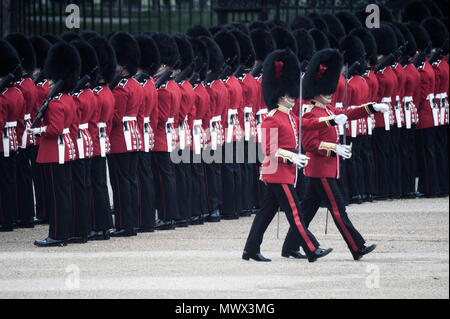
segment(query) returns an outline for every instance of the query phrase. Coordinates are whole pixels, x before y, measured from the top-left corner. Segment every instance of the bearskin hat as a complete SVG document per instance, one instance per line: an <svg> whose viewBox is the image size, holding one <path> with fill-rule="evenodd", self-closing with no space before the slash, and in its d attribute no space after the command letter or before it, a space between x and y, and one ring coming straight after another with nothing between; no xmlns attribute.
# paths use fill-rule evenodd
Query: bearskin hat
<svg viewBox="0 0 450 319"><path fill-rule="evenodd" d="M328 39L329 45L330 48L334 48L339 50L341 49L340 46L339 41L334 35L329 32L328 32L324 35L326 35Z"/></svg>
<svg viewBox="0 0 450 319"><path fill-rule="evenodd" d="M309 18L305 16L298 16L291 22L290 26L292 30L303 29L309 30L315 27L315 26L312 20Z"/></svg>
<svg viewBox="0 0 450 319"><path fill-rule="evenodd" d="M49 50L52 45L48 40L43 37L39 36L32 36L29 38L33 46L36 56L36 68L42 69L43 67Z"/></svg>
<svg viewBox="0 0 450 319"><path fill-rule="evenodd" d="M406 42L407 42L405 54L406 54L411 57L412 57L416 54L417 50L417 45L414 37L408 28L407 28L405 24L395 23L396 27L399 29L403 36Z"/></svg>
<svg viewBox="0 0 450 319"><path fill-rule="evenodd" d="M186 35L177 33L172 37L175 41L178 48L178 50L180 54L180 63L177 67L177 69L179 69L183 70L190 66L192 63L194 59L194 54L192 46Z"/></svg>
<svg viewBox="0 0 450 319"><path fill-rule="evenodd" d="M286 28L284 29L289 29L289 24L284 21L277 19L272 20L271 22L273 26L274 27L278 26L279 27Z"/></svg>
<svg viewBox="0 0 450 319"><path fill-rule="evenodd" d="M240 54L240 47L238 41L235 36L230 31L223 30L214 35L214 40L219 46L222 51L224 57L227 64L232 63L231 66L233 72L236 71L240 64L241 55Z"/></svg>
<svg viewBox="0 0 450 319"><path fill-rule="evenodd" d="M422 51L425 50L430 42L431 42L430 36L425 28L417 22L415 21L411 21L407 23L408 30L409 29L413 36L416 42L418 51Z"/></svg>
<svg viewBox="0 0 450 319"><path fill-rule="evenodd" d="M431 16L431 13L427 6L421 1L417 0L409 4L404 10L402 16L404 22L411 21L421 22L426 18Z"/></svg>
<svg viewBox="0 0 450 319"><path fill-rule="evenodd" d="M238 30L233 30L235 31L231 31L236 38L238 42L240 49L240 58L241 56L240 64L244 65L246 68L250 68L254 65L256 57L255 49L251 40L246 34Z"/></svg>
<svg viewBox="0 0 450 319"><path fill-rule="evenodd" d="M139 45L141 53L141 58L139 66L140 68L150 75L154 75L160 66L161 60L159 50L154 40L150 37L142 34L135 37Z"/></svg>
<svg viewBox="0 0 450 319"><path fill-rule="evenodd" d="M81 62L81 68L80 77L83 77L85 75L90 75L91 79L90 83L93 85L97 84L99 72L98 68L93 74L92 72L95 68L99 66L99 62L96 53L95 49L87 42L83 40L79 41L80 40L76 40L69 43L77 49L80 56Z"/></svg>
<svg viewBox="0 0 450 319"><path fill-rule="evenodd" d="M2 61L0 64L0 77L3 77L9 74L14 72L18 65L20 65L20 60L16 50L9 42L4 40L0 39L0 61ZM19 73L16 71L13 75L20 73L21 75L21 69Z"/></svg>
<svg viewBox="0 0 450 319"><path fill-rule="evenodd" d="M324 95L329 95L335 93L340 76L343 63L343 58L337 49L324 49L315 53L308 65L303 82L303 99L308 100L312 99L317 96Z"/></svg>
<svg viewBox="0 0 450 319"><path fill-rule="evenodd" d="M69 43L72 41L78 40L82 40L82 38L76 33L71 31L67 31L62 33L61 33L60 37L65 41Z"/></svg>
<svg viewBox="0 0 450 319"><path fill-rule="evenodd" d="M449 7L449 1L447 0L435 0L434 2L439 8L444 15L445 15L444 20L446 16L447 17L448 17Z"/></svg>
<svg viewBox="0 0 450 319"><path fill-rule="evenodd" d="M251 23L250 22L249 26L248 26L250 30L260 29L264 29L265 30L270 31L270 29L267 24L261 21L255 21Z"/></svg>
<svg viewBox="0 0 450 319"><path fill-rule="evenodd" d="M55 35L51 34L45 34L43 37L49 41L52 45L59 42L63 42L63 40L59 37Z"/></svg>
<svg viewBox="0 0 450 319"><path fill-rule="evenodd" d="M314 24L315 28L319 29L320 30L325 33L327 33L329 30L328 25L324 19L317 13L311 13L311 14L307 16L311 19Z"/></svg>
<svg viewBox="0 0 450 319"><path fill-rule="evenodd" d="M314 40L316 48L316 50L321 50L327 48L329 48L330 44L327 36L321 31L317 29L311 29L308 33Z"/></svg>
<svg viewBox="0 0 450 319"><path fill-rule="evenodd" d="M440 7L432 0L425 0L424 2L425 4L428 8L432 16L438 19L443 19L444 17L444 15Z"/></svg>
<svg viewBox="0 0 450 319"><path fill-rule="evenodd" d="M231 23L231 26L238 30L242 32L249 37L250 31L248 27L245 23L238 22L235 22Z"/></svg>
<svg viewBox="0 0 450 319"><path fill-rule="evenodd" d="M79 53L75 47L67 43L57 43L50 48L44 67L44 73L47 79L52 80L55 82L61 80L65 81L61 93L70 93L75 87L80 75L81 69L81 61Z"/></svg>
<svg viewBox="0 0 450 319"><path fill-rule="evenodd" d="M376 41L373 35L368 29L364 28L359 28L352 30L349 35L358 37L362 42L364 46L366 54L366 56L369 61L371 65L375 65L377 62L377 54L378 54Z"/></svg>
<svg viewBox="0 0 450 319"><path fill-rule="evenodd" d="M210 31L204 27L200 25L193 25L187 29L186 34L187 35L190 37L196 37L205 36L213 38L212 37L212 35Z"/></svg>
<svg viewBox="0 0 450 319"><path fill-rule="evenodd" d="M115 52L113 48L109 42L105 38L101 37L94 37L89 40L89 44L93 47L96 52L99 62L99 74L104 80L104 81L108 83L112 81L115 75L116 71L117 61Z"/></svg>
<svg viewBox="0 0 450 319"><path fill-rule="evenodd" d="M322 18L327 24L329 32L334 35L334 36L338 41L347 35L344 27L340 20L334 15L332 14L324 14L323 13Z"/></svg>
<svg viewBox="0 0 450 319"><path fill-rule="evenodd" d="M274 41L270 32L265 29L253 29L250 35L255 51L256 56L256 60L263 61L271 52L275 50L276 45Z"/></svg>
<svg viewBox="0 0 450 319"><path fill-rule="evenodd" d="M205 78L208 70L209 62L209 58L208 49L205 43L203 42L198 38L194 38L190 37L189 40L193 49L195 60L194 71L198 73L199 73L201 79Z"/></svg>
<svg viewBox="0 0 450 319"><path fill-rule="evenodd" d="M161 63L171 67L174 67L181 62L180 59L180 53L177 45L174 39L170 36L164 33L155 33L152 37L158 47L160 53Z"/></svg>
<svg viewBox="0 0 450 319"><path fill-rule="evenodd" d="M269 109L277 108L279 98L287 95L288 96L295 99L298 98L299 94L300 67L299 62L295 54L289 49L287 48L283 50L277 50L271 53L266 59L263 66L262 86L262 90L264 101L268 108Z"/></svg>
<svg viewBox="0 0 450 319"><path fill-rule="evenodd" d="M393 52L397 49L397 41L396 36L392 28L385 24L381 24L380 28L376 28L370 29L377 43L378 55L387 55Z"/></svg>
<svg viewBox="0 0 450 319"><path fill-rule="evenodd" d="M109 41L114 50L115 51L118 65L122 66L132 75L136 74L140 62L141 56L140 49L138 44L134 37L130 34L126 32L117 32L113 35L112 35Z"/></svg>
<svg viewBox="0 0 450 319"><path fill-rule="evenodd" d="M446 40L448 46L449 33L447 28L439 19L433 18L427 18L422 22L422 26L427 30L431 40L434 48L443 48L444 47Z"/></svg>
<svg viewBox="0 0 450 319"><path fill-rule="evenodd" d="M34 72L36 65L36 55L32 44L30 40L21 33L11 33L5 38L15 49L20 59L22 68L25 72L30 73Z"/></svg>
<svg viewBox="0 0 450 319"><path fill-rule="evenodd" d="M347 34L353 29L356 28L360 28L363 26L362 25L360 21L356 16L356 15L348 11L344 11L337 13L337 17L341 22Z"/></svg>
<svg viewBox="0 0 450 319"><path fill-rule="evenodd" d="M378 6L380 10L380 19L381 21L390 22L394 22L395 19L391 10L389 9L384 5L378 4Z"/></svg>
<svg viewBox="0 0 450 319"><path fill-rule="evenodd" d="M208 70L211 70L211 72L219 72L222 68L225 61L223 54L220 48L217 43L210 38L208 37L203 36L199 38L206 46L208 51L209 60L208 58L209 62Z"/></svg>
<svg viewBox="0 0 450 319"><path fill-rule="evenodd" d="M277 50L282 50L288 48L295 54L297 54L298 49L297 45L296 40L292 34L288 29L281 27L277 26L271 30L271 34L275 42Z"/></svg>
<svg viewBox="0 0 450 319"><path fill-rule="evenodd" d="M405 39L403 35L399 29L397 28L395 24L391 23L387 23L392 29L393 30L397 40L397 45L400 46L404 44L405 43Z"/></svg>
<svg viewBox="0 0 450 319"><path fill-rule="evenodd" d="M91 38L95 37L99 37L101 35L95 31L87 30L80 33L81 38L87 41Z"/></svg>
<svg viewBox="0 0 450 319"><path fill-rule="evenodd" d="M364 68L365 62L366 54L363 42L357 37L352 35L350 35L343 38L340 42L340 46L343 52L344 63L350 66L356 61L360 62Z"/></svg>
<svg viewBox="0 0 450 319"><path fill-rule="evenodd" d="M298 53L297 55L300 62L307 60L309 61L312 57L316 49L314 40L307 31L303 29L299 29L294 31L293 34L297 42L298 48Z"/></svg>

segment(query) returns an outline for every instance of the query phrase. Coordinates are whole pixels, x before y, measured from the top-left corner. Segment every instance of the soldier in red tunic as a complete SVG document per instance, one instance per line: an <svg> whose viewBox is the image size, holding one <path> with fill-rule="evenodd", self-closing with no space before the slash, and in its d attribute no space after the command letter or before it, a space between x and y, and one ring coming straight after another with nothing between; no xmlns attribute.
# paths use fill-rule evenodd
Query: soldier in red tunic
<svg viewBox="0 0 450 319"><path fill-rule="evenodd" d="M110 42L116 54L117 60L117 70L122 78L112 92L115 98L114 112L110 134L111 150L108 161L114 198L115 220L115 231L111 233L111 237L127 237L136 235L136 225L139 208L139 200L137 180L138 152L141 148L140 141L140 134L137 121L137 115L143 101L142 87L132 76L136 74L140 58L140 51L138 43L130 34L123 32L117 32L111 37Z"/></svg>
<svg viewBox="0 0 450 319"><path fill-rule="evenodd" d="M36 138L26 134L26 128L30 127L32 119L31 114L34 109L37 102L37 94L35 85L31 79L36 63L36 57L35 52L30 40L20 33L12 33L5 38L16 50L21 61L22 69L22 73L15 85L22 93L25 101L22 109L21 117L17 122L17 136L19 147L16 158L16 169L18 190L17 195L17 206L18 210L17 219L17 227L32 228L34 224L33 220L35 212L34 209L34 202L31 163L33 156L32 151L30 147L36 145Z"/></svg>
<svg viewBox="0 0 450 319"><path fill-rule="evenodd" d="M328 116L332 120L336 115L344 112L336 110L332 111L329 106L336 88L343 62L342 57L338 51L333 49L325 49L316 53L309 64L304 78L303 95L305 99L311 99L311 106L302 117L302 144L309 159L304 169L307 180L307 187L304 199L301 204L301 210L304 215L304 223L307 228L315 215L322 201L326 203L327 208L331 211L335 223L347 244L355 260L359 259L364 255L375 249L375 245L367 247L364 245L365 241L349 220L345 210L345 202L337 183L339 177L340 156L348 160L351 156L351 146L339 144L339 133L337 127L328 127L313 129L307 123L314 120L320 121ZM370 103L360 107L351 109L347 113L349 121L356 120L380 111L387 112L390 108L384 104L374 104ZM292 250L298 250L300 239L296 233L290 230L285 242L284 249L288 252Z"/></svg>
<svg viewBox="0 0 450 319"><path fill-rule="evenodd" d="M0 126L2 137L2 142L0 145L0 208L0 232L13 231L13 224L17 217L17 182L15 170L16 166L15 158L18 147L18 142L16 129L17 123L21 118L22 109L24 108L24 98L22 92L17 88L13 86L13 77L0 94ZM0 82L10 74L15 75L21 75L20 60L14 47L5 40L0 40L0 58L2 62L0 65Z"/></svg>
<svg viewBox="0 0 450 319"><path fill-rule="evenodd" d="M72 233L72 162L76 157L75 145L70 136L70 128L74 120L76 109L76 104L70 93L75 87L81 70L81 61L77 50L71 45L64 43L57 43L50 50L43 70L50 83L50 88L59 81L64 81L60 93L53 98L49 104L40 127L29 129L29 134L40 135L40 141L37 162L42 164L45 172L45 183L48 202L49 234L48 238L35 241L35 245L40 247L57 246L65 246Z"/></svg>
<svg viewBox="0 0 450 319"><path fill-rule="evenodd" d="M158 100L158 94L152 77L160 66L160 54L155 42L148 36L144 35L140 35L135 37L139 44L141 52L141 59L140 64L136 78L142 86L144 91L144 102L141 107L138 114L138 123L141 134L141 143L142 147L139 153L138 175L139 191L139 211L138 232L153 232L155 223L155 209L154 178L152 170L152 152L154 145L154 131L157 118Z"/></svg>
<svg viewBox="0 0 450 319"><path fill-rule="evenodd" d="M247 240L242 258L246 260L252 259L265 262L270 261L260 254L260 247L265 231L275 215L279 207L284 211L288 220L307 256L310 263L330 253L331 249L324 250L319 248L319 244L311 232L307 229L296 193L294 188L298 167L303 167L309 158L299 153L298 117L293 114L291 109L299 95L299 88L300 66L297 58L289 49L275 51L269 55L264 63L262 88L265 102L270 110L262 125L262 135L263 151L265 155L261 177L263 181L268 184L264 195L262 208L256 215ZM305 124L311 128L327 127L334 121L334 117L326 117L314 119Z"/></svg>
<svg viewBox="0 0 450 319"><path fill-rule="evenodd" d="M88 40L96 52L99 62L99 78L92 91L97 99L97 109L93 116L89 122L89 128L93 142L94 152L91 167L92 191L92 230L87 240L108 240L110 237L110 231L113 227L111 207L107 182L107 176L106 157L110 150L110 144L109 137L111 128L114 109L115 99L108 85L112 81L116 71L117 62L114 50L106 39L98 37Z"/></svg>

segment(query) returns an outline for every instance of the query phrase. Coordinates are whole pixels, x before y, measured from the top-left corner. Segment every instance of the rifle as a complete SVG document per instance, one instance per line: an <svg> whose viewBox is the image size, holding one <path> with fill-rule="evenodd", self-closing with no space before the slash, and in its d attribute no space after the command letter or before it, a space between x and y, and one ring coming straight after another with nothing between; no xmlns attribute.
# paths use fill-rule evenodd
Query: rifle
<svg viewBox="0 0 450 319"><path fill-rule="evenodd" d="M423 64L425 62L427 55L426 51L427 53L431 48L432 44L431 41L429 41L427 47L423 50L420 53L416 58L414 62L413 63L416 68L420 68Z"/></svg>
<svg viewBox="0 0 450 319"><path fill-rule="evenodd" d="M376 66L374 69L374 74L378 73L382 70L388 66L393 64L396 60L396 59L393 53L391 53L383 58Z"/></svg>
<svg viewBox="0 0 450 319"><path fill-rule="evenodd" d="M253 77L257 77L261 75L263 67L263 62L258 62L251 72L250 72Z"/></svg>
<svg viewBox="0 0 450 319"><path fill-rule="evenodd" d="M200 75L199 74L199 73L194 71L190 78L187 80L192 84L190 85L194 86L199 83L198 79Z"/></svg>
<svg viewBox="0 0 450 319"><path fill-rule="evenodd" d="M346 73L344 73L345 81L344 101L344 115L347 115L348 101L348 88L349 76L350 76L355 73L356 68L360 67L360 65L361 65L359 61L355 61L348 69ZM343 144L346 145L346 138L347 134L346 132L347 124L345 124L344 127Z"/></svg>
<svg viewBox="0 0 450 319"><path fill-rule="evenodd" d="M443 50L440 48L438 48L429 59L428 63L429 62L432 65L437 62L441 59L443 54Z"/></svg>
<svg viewBox="0 0 450 319"><path fill-rule="evenodd" d="M192 64L190 65L179 73L175 78L174 80L176 83L180 83L186 79L187 75L191 73L193 70Z"/></svg>
<svg viewBox="0 0 450 319"><path fill-rule="evenodd" d="M2 93L6 88L10 86L11 82L15 79L15 77L12 73L8 73L5 78L0 82L0 93Z"/></svg>
<svg viewBox="0 0 450 319"><path fill-rule="evenodd" d="M122 77L121 73L117 73L113 79L110 83L109 86L110 90L113 90L118 84L122 78Z"/></svg>
<svg viewBox="0 0 450 319"><path fill-rule="evenodd" d="M39 122L44 116L50 102L55 96L59 94L64 84L64 80L59 80L53 87L46 99L42 104L36 116L36 117L31 126L31 128L35 128Z"/></svg>
<svg viewBox="0 0 450 319"><path fill-rule="evenodd" d="M146 72L143 72L139 74L134 77L135 78L137 82L142 83L150 77Z"/></svg>
<svg viewBox="0 0 450 319"><path fill-rule="evenodd" d="M33 81L35 85L36 85L41 82L45 79L45 75L43 71L41 71L38 75Z"/></svg>
<svg viewBox="0 0 450 319"><path fill-rule="evenodd" d="M158 89L168 82L170 80L173 70L170 68L167 70L160 76L155 84L155 87Z"/></svg>

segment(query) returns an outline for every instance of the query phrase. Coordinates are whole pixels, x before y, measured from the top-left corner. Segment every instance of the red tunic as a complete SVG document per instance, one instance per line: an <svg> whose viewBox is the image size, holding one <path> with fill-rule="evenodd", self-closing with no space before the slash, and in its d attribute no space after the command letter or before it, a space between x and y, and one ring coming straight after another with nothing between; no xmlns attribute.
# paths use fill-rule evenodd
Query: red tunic
<svg viewBox="0 0 450 319"><path fill-rule="evenodd" d="M418 122L418 115L417 111L416 102L414 98L418 89L420 82L420 74L416 68L411 62L404 67L404 93L403 102L405 118L405 123L408 127L411 120L411 125L416 125ZM406 118L410 116L410 120Z"/></svg>
<svg viewBox="0 0 450 319"><path fill-rule="evenodd" d="M224 118L224 114L227 114L229 105L230 104L229 99L230 99L228 91L224 83L219 80L215 80L209 85L205 87L209 95L211 103L210 108L210 132L216 131L210 138L211 145L213 149L218 146L222 146L225 138L223 125L226 121L226 115Z"/></svg>
<svg viewBox="0 0 450 319"><path fill-rule="evenodd" d="M405 88L404 90L405 77L404 70L401 64L397 63L393 69L397 79L397 89L393 92L392 101L392 105L394 113L394 123L400 128L405 126L405 116L403 111L402 102L404 95Z"/></svg>
<svg viewBox="0 0 450 319"><path fill-rule="evenodd" d="M154 148L155 141L153 128L157 120L152 118L152 115L157 117L157 114L153 114L157 108L158 98L158 93L154 84L153 79L148 79L141 83L143 90L143 94L144 94L142 106L139 110L137 118L139 131L140 132L141 146L142 146L141 151L148 152Z"/></svg>
<svg viewBox="0 0 450 319"><path fill-rule="evenodd" d="M447 92L449 85L449 66L446 60L442 59L437 63L433 64L433 68L435 72L436 80L435 95L436 103L438 104L440 112L439 113L439 125L448 125L448 106L447 108L448 101Z"/></svg>
<svg viewBox="0 0 450 319"><path fill-rule="evenodd" d="M226 142L233 142L240 141L243 136L242 123L238 119L242 116L243 118L244 99L243 101L242 87L239 81L234 76L230 76L227 81L224 82L228 90L230 98L230 102L227 114L223 114L226 120L224 123L226 139ZM231 124L232 126L232 132L228 129Z"/></svg>
<svg viewBox="0 0 450 319"><path fill-rule="evenodd" d="M28 134L24 134L26 127L30 127L33 120L32 114L35 109L38 102L38 97L36 87L33 81L28 77L27 77L14 84L22 92L24 99L24 106L20 115L20 121L18 118L17 129L17 133L18 137L19 147L25 148L31 145L36 145L36 140L34 136ZM26 140L22 141L25 136Z"/></svg>
<svg viewBox="0 0 450 319"><path fill-rule="evenodd" d="M58 145L60 136L64 136L64 162L71 161L76 158L75 146L70 136L69 128L70 128L74 119L76 110L76 105L72 96L68 94L59 94L50 101L42 125L46 127L46 131L41 134L39 149L37 159L38 163L59 163L59 156Z"/></svg>
<svg viewBox="0 0 450 319"><path fill-rule="evenodd" d="M77 156L78 159L91 158L94 156L94 147L91 132L89 129L89 123L91 119L96 117L95 113L97 112L98 106L98 100L90 89L84 89L72 95L77 106L75 117L72 123L70 130L72 141L76 144Z"/></svg>
<svg viewBox="0 0 450 319"><path fill-rule="evenodd" d="M418 112L419 121L417 125L417 129L423 129L433 127L438 125L433 118L433 113L432 109L434 106L435 78L435 74L432 66L426 61L423 66L419 67L418 69L420 76L420 82L414 98L415 102Z"/></svg>
<svg viewBox="0 0 450 319"><path fill-rule="evenodd" d="M376 75L379 84L378 91L378 97L376 102L386 103L390 106L390 110L389 115L383 113L379 113L375 114L375 125L377 128L382 127L389 129L394 123L394 113L392 105L393 103L392 99L393 93L397 89L398 85L398 81L394 71L391 67L386 67L385 69L378 73Z"/></svg>
<svg viewBox="0 0 450 319"><path fill-rule="evenodd" d="M143 101L143 93L141 85L133 78L123 78L113 90L112 92L115 98L115 102L114 113L110 135L111 147L111 154L139 151L140 147L140 133L137 124L137 115Z"/></svg>
<svg viewBox="0 0 450 319"><path fill-rule="evenodd" d="M369 88L367 83L363 77L359 76L354 76L349 79L347 90L347 99L348 103L347 112L351 110L359 108L360 106L369 102ZM347 135L355 138L363 133L363 118L350 121L347 126ZM337 112L342 112L342 110L336 111Z"/></svg>
<svg viewBox="0 0 450 319"><path fill-rule="evenodd" d="M369 91L368 102L374 103L377 101L378 97L378 86L379 88L378 80L374 72L370 70L364 75L364 77L368 86ZM366 118L367 132L368 135L372 135L373 130L375 127L375 117L373 114Z"/></svg>
<svg viewBox="0 0 450 319"><path fill-rule="evenodd" d="M310 159L304 169L305 176L319 178L327 177L328 178L339 178L339 157L332 150L335 145L339 143L339 133L337 127L332 127L328 126L317 130L307 129L309 125L306 121L312 121L321 118L331 116L335 114L344 114L343 110L337 109L333 112L329 105L325 106L318 103L311 105L311 109L303 115L302 122L302 147L306 150L306 154ZM356 120L367 116L375 112L371 106L350 109L347 111L348 121Z"/></svg>
<svg viewBox="0 0 450 319"><path fill-rule="evenodd" d="M101 156L100 143L100 138L99 128L101 128L103 132L105 140L105 155L109 153L110 149L109 135L110 133L113 115L114 110L115 100L114 96L108 86L109 85L104 85L93 88L93 92L97 99L97 110L94 115L89 122L89 132L90 130L94 148L94 156Z"/></svg>
<svg viewBox="0 0 450 319"><path fill-rule="evenodd" d="M258 88L259 84L251 74L247 73L241 81L244 107L243 112L240 113L239 121L244 127L244 136L246 141L250 141L250 138L255 138L257 132L255 116L259 109L258 102L260 92L259 92Z"/></svg>
<svg viewBox="0 0 450 319"><path fill-rule="evenodd" d="M194 89L195 97L195 113L193 113L193 118L191 123L192 137L193 139L192 148L198 155L200 150L206 147L208 141L207 134L209 130L209 124L211 116L210 103L210 97L206 88L202 84L198 84Z"/></svg>
<svg viewBox="0 0 450 319"><path fill-rule="evenodd" d="M0 132L2 132L2 143L0 143L0 152L5 153L5 151L3 143L7 142L9 148L3 156L7 155L12 152L16 152L19 146L18 141L17 133L16 129L17 123L22 117L24 105L24 97L22 93L18 88L14 87L10 87L1 92L0 93ZM5 128L6 128L8 139L6 142L5 135Z"/></svg>
<svg viewBox="0 0 450 319"><path fill-rule="evenodd" d="M178 118L175 119L175 123L178 129L178 143L181 149L192 146L191 140L192 120L188 115L195 117L195 112L193 109L197 97L193 87L189 81L183 81L183 83L179 85L179 87L181 94L181 106L178 114Z"/></svg>

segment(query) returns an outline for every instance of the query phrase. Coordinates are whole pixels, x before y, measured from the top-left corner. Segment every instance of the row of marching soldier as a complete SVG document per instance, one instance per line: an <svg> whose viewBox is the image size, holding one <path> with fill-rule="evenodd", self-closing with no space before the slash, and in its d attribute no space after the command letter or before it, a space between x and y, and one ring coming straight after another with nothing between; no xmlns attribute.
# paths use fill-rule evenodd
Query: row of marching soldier
<svg viewBox="0 0 450 319"><path fill-rule="evenodd" d="M50 223L49 237L34 244L41 246L54 246L135 235L140 233L235 219L257 213L267 186L260 179L261 124L269 113L261 91L263 64L267 56L275 50L291 49L305 70L316 52L332 49L340 51L345 65L330 104L333 109L350 114L352 110L369 103L382 103L389 106L389 112L380 112L337 126L341 143L351 146L351 157L341 162L336 178L343 195L344 204L386 199L446 196L448 192L448 33L443 13L436 7L415 2L403 10L401 23L397 22L390 11L382 7L380 28L366 29L364 15L347 12L299 16L290 24L279 21L237 23L209 28L191 26L185 34L169 35L152 31L136 34L116 32L105 38L92 31L28 37L18 33L9 34L0 42L1 68L0 125L3 141L0 147L1 200L0 207L0 231L8 231L41 223ZM309 181L300 172L296 189L300 201L304 198ZM311 100L305 98L301 104L304 115L312 110ZM284 251L296 251L298 247L288 236ZM292 111L299 114L299 100ZM110 198L108 188L109 182L114 196Z"/></svg>

